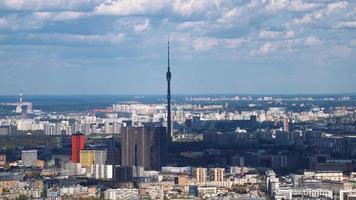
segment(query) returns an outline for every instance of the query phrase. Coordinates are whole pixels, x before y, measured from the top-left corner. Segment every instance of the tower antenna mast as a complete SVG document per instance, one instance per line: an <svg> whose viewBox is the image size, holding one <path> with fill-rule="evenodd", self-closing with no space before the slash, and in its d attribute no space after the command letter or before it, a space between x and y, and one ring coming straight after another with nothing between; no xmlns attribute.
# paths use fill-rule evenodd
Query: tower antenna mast
<svg viewBox="0 0 356 200"><path fill-rule="evenodd" d="M171 113L171 91L170 84L171 78L170 63L170 45L169 36L168 38L168 50L167 71L166 75L167 83L167 138L168 138L170 142L172 138L172 130Z"/></svg>

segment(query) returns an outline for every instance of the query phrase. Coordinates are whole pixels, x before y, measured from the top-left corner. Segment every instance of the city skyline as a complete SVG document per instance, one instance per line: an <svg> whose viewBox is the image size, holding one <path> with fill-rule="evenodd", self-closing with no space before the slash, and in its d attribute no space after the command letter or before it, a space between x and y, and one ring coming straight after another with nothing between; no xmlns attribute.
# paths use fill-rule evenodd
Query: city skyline
<svg viewBox="0 0 356 200"><path fill-rule="evenodd" d="M61 200L80 199L85 200L182 199L291 200L313 199L348 200L356 198L356 0L0 0L0 199L23 200Z"/></svg>
<svg viewBox="0 0 356 200"><path fill-rule="evenodd" d="M134 3L130 1L108 1L102 0L80 1L60 0L50 1L17 1L5 0L0 3L0 65L3 76L0 80L0 95L17 95L21 89L27 95L163 95L166 91L165 77L166 67L166 37L170 36L172 55L171 60L173 77L172 82L172 95L183 94L339 94L356 92L356 69L354 65L356 58L356 24L355 2L347 1L284 1L234 1L226 0L204 1L157 0L153 1L141 0Z"/></svg>

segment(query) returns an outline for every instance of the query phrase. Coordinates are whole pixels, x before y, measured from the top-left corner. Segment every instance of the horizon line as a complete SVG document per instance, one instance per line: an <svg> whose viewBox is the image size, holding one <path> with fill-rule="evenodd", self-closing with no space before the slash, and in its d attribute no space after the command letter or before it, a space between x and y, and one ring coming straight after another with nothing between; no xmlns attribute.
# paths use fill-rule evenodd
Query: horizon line
<svg viewBox="0 0 356 200"><path fill-rule="evenodd" d="M312 95L316 96L325 95L356 95L356 92L332 92L328 93L324 92L316 92L314 93L179 93L171 95L173 96L215 96L213 95L221 96L225 95L234 96L232 95L239 96L260 96L264 95L277 96L298 96ZM163 93L159 94L138 94L140 93L134 94L26 94L26 93L22 95L25 96L163 96L167 95ZM0 97L13 96L19 96L19 94L0 94Z"/></svg>

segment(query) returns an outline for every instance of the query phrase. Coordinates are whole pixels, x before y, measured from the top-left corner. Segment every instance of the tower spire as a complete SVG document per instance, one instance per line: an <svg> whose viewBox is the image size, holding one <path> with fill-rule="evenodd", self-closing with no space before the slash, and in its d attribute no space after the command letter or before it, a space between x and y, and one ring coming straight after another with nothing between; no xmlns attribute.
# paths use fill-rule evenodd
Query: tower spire
<svg viewBox="0 0 356 200"><path fill-rule="evenodd" d="M167 135L168 141L171 141L172 137L172 129L171 124L172 126L171 117L171 92L170 83L171 79L170 62L170 47L169 36L168 39L168 46L167 51L168 49L167 71L166 75L167 83Z"/></svg>
<svg viewBox="0 0 356 200"><path fill-rule="evenodd" d="M167 68L168 66L168 72L170 72L170 45L169 36L168 38L168 63Z"/></svg>

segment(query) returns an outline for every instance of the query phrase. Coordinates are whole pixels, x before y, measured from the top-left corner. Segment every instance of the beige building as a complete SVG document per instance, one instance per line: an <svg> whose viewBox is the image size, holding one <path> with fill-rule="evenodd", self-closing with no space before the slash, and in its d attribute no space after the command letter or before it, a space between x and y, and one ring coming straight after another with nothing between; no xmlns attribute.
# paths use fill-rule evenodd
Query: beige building
<svg viewBox="0 0 356 200"><path fill-rule="evenodd" d="M205 187L199 186L198 189L198 194L200 197L208 195L208 196L211 195L215 195L217 192L217 187L211 186L203 186Z"/></svg>
<svg viewBox="0 0 356 200"><path fill-rule="evenodd" d="M224 181L224 168L213 168L212 171L212 181L216 182L220 182Z"/></svg>
<svg viewBox="0 0 356 200"><path fill-rule="evenodd" d="M22 188L28 185L24 182L23 182L16 180L3 180L1 181L0 182L0 188L2 188L8 190L12 188Z"/></svg>
<svg viewBox="0 0 356 200"><path fill-rule="evenodd" d="M4 167L6 164L6 155L2 154L0 154L0 167Z"/></svg>
<svg viewBox="0 0 356 200"><path fill-rule="evenodd" d="M182 187L187 186L191 183L190 182L187 176L185 175L181 175L177 177L176 178L176 184L180 185L178 186L184 186Z"/></svg>
<svg viewBox="0 0 356 200"><path fill-rule="evenodd" d="M196 180L198 184L201 184L206 182L207 178L207 168L196 168L195 172L196 176Z"/></svg>

